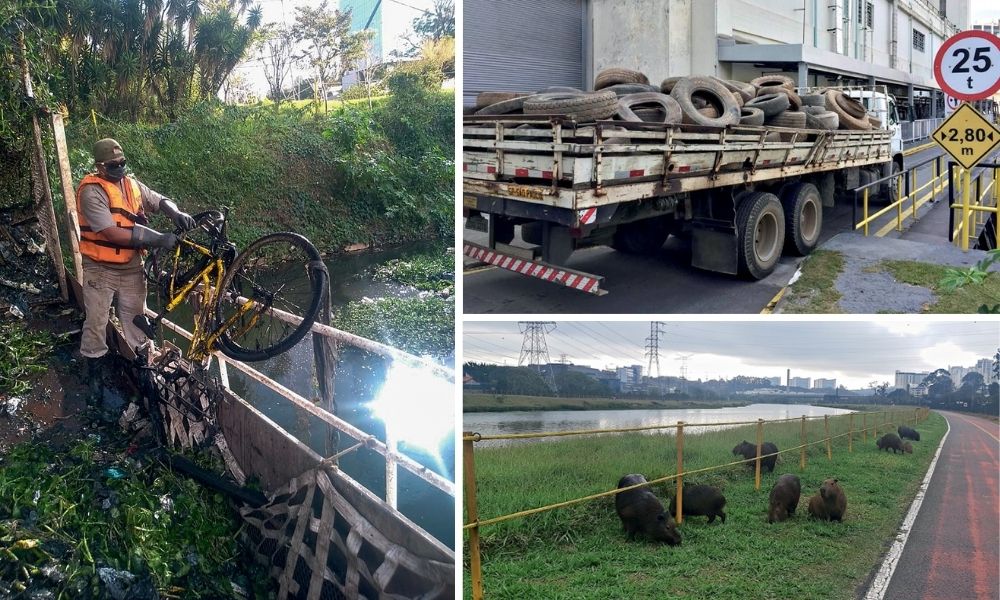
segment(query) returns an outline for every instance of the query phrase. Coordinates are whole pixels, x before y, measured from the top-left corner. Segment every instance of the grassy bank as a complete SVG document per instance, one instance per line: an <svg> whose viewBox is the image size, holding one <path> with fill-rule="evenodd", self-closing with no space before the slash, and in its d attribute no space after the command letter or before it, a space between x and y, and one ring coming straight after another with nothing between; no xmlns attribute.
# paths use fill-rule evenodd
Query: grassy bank
<svg viewBox="0 0 1000 600"><path fill-rule="evenodd" d="M821 445L808 448L806 469L800 472L797 452L782 455L773 474L763 473L761 489L755 492L752 472L740 465L687 477L684 483L719 485L727 499L727 522L708 525L704 517L688 517L680 527L684 544L673 548L641 541L628 542L614 509L613 496L482 528L484 585L491 598L694 598L717 599L778 598L853 598L879 560L908 507L946 428L943 418L935 414L916 426L923 440L914 444L914 455L895 455L877 451L870 433L866 444L855 438L853 452L848 453L846 437L834 441L832 462ZM476 451L479 515L484 519L613 489L625 473L643 473L650 479L670 474L677 468L674 436L626 434L483 449ZM733 461L732 447L744 439L755 440L753 426L685 437L684 468L690 470ZM766 520L768 494L778 475L792 472L802 479L802 494L797 515L784 523L769 525ZM849 500L844 523L820 523L807 518L808 497L816 493L823 479L837 477ZM798 445L800 422L765 426L765 438L786 449ZM831 436L848 431L847 417L830 418ZM808 421L808 440L823 437L824 421ZM664 503L674 483L653 487ZM464 568L466 597L470 589L467 552Z"/></svg>
<svg viewBox="0 0 1000 600"><path fill-rule="evenodd" d="M463 412L497 412L551 410L604 410L627 409L675 409L698 408L715 408L737 406L744 406L746 402L731 401L632 399L549 397L510 395L480 394L466 393L463 397Z"/></svg>

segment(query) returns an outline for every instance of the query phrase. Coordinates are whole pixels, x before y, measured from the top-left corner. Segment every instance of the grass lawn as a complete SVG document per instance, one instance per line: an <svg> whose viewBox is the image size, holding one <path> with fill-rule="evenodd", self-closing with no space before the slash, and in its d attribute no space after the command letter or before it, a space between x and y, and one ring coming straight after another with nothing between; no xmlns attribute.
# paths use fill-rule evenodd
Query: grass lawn
<svg viewBox="0 0 1000 600"><path fill-rule="evenodd" d="M582 398L558 397L544 397L513 395L481 394L464 394L463 399L463 412L494 412L548 410L592 410L615 409L666 409L689 408L714 408L746 405L747 402L734 401L690 400L619 399L590 397Z"/></svg>
<svg viewBox="0 0 1000 600"><path fill-rule="evenodd" d="M930 313L977 313L980 306L987 303L991 305L1000 303L1000 273L990 273L980 285L968 285L949 292L941 289L940 284L949 268L943 266L911 261L886 261L880 264L898 281L927 288L934 292L938 299L935 303L926 306L923 312Z"/></svg>
<svg viewBox="0 0 1000 600"><path fill-rule="evenodd" d="M687 517L680 526L684 544L675 548L639 540L628 542L616 513L612 496L482 528L483 580L487 598L606 599L654 598L755 599L764 598L853 599L892 540L946 428L945 420L934 413L916 425L922 436L911 455L878 452L870 431L865 443L857 433L850 453L846 437L832 441L833 460L827 459L825 445L810 446L805 470L799 470L799 451L782 455L773 474L763 473L761 490L755 491L753 473L741 465L689 476L684 485L708 484L720 487L727 499L727 522L709 525L704 517ZM642 473L650 480L676 471L676 449L674 436L628 434L574 439L476 450L479 517L485 519L613 489L623 474ZM753 426L697 435L685 433L684 468L690 470L733 461L731 449L742 440L755 440ZM844 523L818 522L807 517L808 500L827 477L837 477L849 500ZM766 523L769 489L783 472L800 476L803 490L796 516L783 523ZM785 449L799 444L800 422L765 425L764 438ZM807 437L811 442L824 437L824 420L807 421ZM830 418L831 436L848 431L848 417ZM654 485L653 492L666 504L675 484ZM464 586L466 597L471 597L468 550L464 556ZM887 418L898 421L915 413L909 410ZM862 417L854 416L854 429L860 428Z"/></svg>
<svg viewBox="0 0 1000 600"><path fill-rule="evenodd" d="M823 250L814 251L802 265L802 274L796 283L791 286L786 294L781 312L795 314L826 313L839 313L843 312L838 305L841 295L835 288L834 283L844 267L844 258L839 252Z"/></svg>

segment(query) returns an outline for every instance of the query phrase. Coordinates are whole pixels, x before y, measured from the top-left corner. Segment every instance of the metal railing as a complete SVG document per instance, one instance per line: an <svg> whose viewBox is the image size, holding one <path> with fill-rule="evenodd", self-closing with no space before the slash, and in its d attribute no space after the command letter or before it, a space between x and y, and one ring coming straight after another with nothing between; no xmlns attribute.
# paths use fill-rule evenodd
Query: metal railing
<svg viewBox="0 0 1000 600"><path fill-rule="evenodd" d="M462 528L469 533L468 548L473 600L484 599L480 528L615 495L621 492L673 480L676 484L676 504L675 519L678 524L682 524L683 481L685 476L728 468L733 466L754 464L755 490L761 490L761 465L764 458L798 451L800 471L806 469L806 448L823 444L828 461L833 459L832 440L847 437L847 452L853 452L854 434L860 434L865 442L870 431L873 440L877 437L880 426L886 431L886 426L895 425L894 420L899 417L900 424L915 424L927 418L929 410L925 408L832 415L848 420L847 432L836 435L830 435L830 415L810 417L804 416L783 419L690 424L680 421L673 425L662 425L622 428L493 435L483 435L472 432L463 432L463 460L464 498L467 522ZM675 429L677 460L675 472L632 486L605 491L504 515L483 519L479 518L475 461L475 443L483 441L506 439L523 439L580 436L615 433L643 432ZM703 427L738 426L756 425L756 457L684 471L684 433L686 428ZM765 424L793 423L800 423L799 437L800 445L768 454L762 454ZM824 432L822 437L811 442L807 440L806 422L823 418ZM862 417L861 429L855 429L855 417Z"/></svg>
<svg viewBox="0 0 1000 600"><path fill-rule="evenodd" d="M978 245L990 249L997 247L997 234L996 227L1000 202L1000 184L997 180L1000 169L1000 163L981 163L971 170L966 170L950 160L948 166L949 173L957 170L955 184L949 188L949 240L966 252L970 249L970 242L979 241ZM961 202L956 204L955 193L960 193ZM984 184L986 174L990 175L989 182ZM977 169L979 171L973 176L972 171ZM960 211L956 222L956 211Z"/></svg>
<svg viewBox="0 0 1000 600"><path fill-rule="evenodd" d="M944 179L951 173L944 171L943 156L939 155L921 162L901 172L886 176L851 190L853 194L852 219L854 230L862 229L865 236L869 236L871 224L884 215L896 210L895 229L902 232L904 221L908 218L917 219L917 210L928 201L933 201L944 188L948 180ZM886 206L873 214L869 214L870 202L870 191L873 186L880 186L889 181L895 181L895 199ZM929 163L933 163L931 174L927 181L918 186L917 171ZM881 237L894 228L891 221L876 232L876 237ZM861 201L862 219L858 220L859 199ZM919 195L928 188L932 188L925 195ZM903 207L909 202L908 208Z"/></svg>
<svg viewBox="0 0 1000 600"><path fill-rule="evenodd" d="M922 119L911 121L900 121L901 131L902 142L907 143L924 139L929 138L932 134L943 121L943 118L932 118L928 119Z"/></svg>

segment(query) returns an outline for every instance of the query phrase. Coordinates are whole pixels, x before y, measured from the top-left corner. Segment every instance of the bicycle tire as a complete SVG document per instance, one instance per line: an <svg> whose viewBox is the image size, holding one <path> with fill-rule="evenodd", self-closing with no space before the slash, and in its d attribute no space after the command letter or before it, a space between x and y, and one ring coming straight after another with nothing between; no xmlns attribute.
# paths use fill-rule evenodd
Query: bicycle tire
<svg viewBox="0 0 1000 600"><path fill-rule="evenodd" d="M225 355L236 360L251 362L265 360L286 352L299 342L309 331L316 318L328 289L328 274L325 268L312 268L317 263L322 264L320 253L306 237L290 232L280 232L267 235L257 239L248 246L245 251L239 254L224 276L221 286L224 294L234 289L235 278L240 274L247 261L266 245L290 244L304 251L309 260L306 266L310 283L310 297L308 305L303 314L297 315L304 319L292 332L277 342L265 347L246 348L231 337L228 331L224 331L218 338L219 348ZM221 297L215 308L215 328L221 326L225 321L223 314L226 305Z"/></svg>

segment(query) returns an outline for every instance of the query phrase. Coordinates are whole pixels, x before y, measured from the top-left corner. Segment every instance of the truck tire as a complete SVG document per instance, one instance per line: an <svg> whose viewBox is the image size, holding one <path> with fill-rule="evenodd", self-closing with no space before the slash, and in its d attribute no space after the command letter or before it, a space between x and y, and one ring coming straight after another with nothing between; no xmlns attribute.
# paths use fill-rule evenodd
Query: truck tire
<svg viewBox="0 0 1000 600"><path fill-rule="evenodd" d="M758 88L758 96L760 88L775 87L783 87L789 90L794 90L795 86L795 81L789 77L781 75L767 75L750 80L750 84Z"/></svg>
<svg viewBox="0 0 1000 600"><path fill-rule="evenodd" d="M785 224L785 249L790 252L802 256L807 255L817 246L822 232L823 214L822 199L816 186L810 183L796 183L784 186L780 191L781 201L784 210Z"/></svg>
<svg viewBox="0 0 1000 600"><path fill-rule="evenodd" d="M675 84L670 94L679 103L683 117L682 122L712 127L723 127L738 124L740 117L740 109L732 93L717 81L707 77L688 77L680 80ZM705 100L719 112L720 116L715 118L710 118L698 112L693 102L694 97L699 97Z"/></svg>
<svg viewBox="0 0 1000 600"><path fill-rule="evenodd" d="M578 88L565 86L551 86L538 91L536 94L563 93L574 93L582 95L588 93Z"/></svg>
<svg viewBox="0 0 1000 600"><path fill-rule="evenodd" d="M673 88L683 77L666 77L661 83L660 87L660 91L665 94L670 94Z"/></svg>
<svg viewBox="0 0 1000 600"><path fill-rule="evenodd" d="M719 112L715 107L711 106L705 106L707 107L697 108L698 113L706 117L711 119L715 119L719 117Z"/></svg>
<svg viewBox="0 0 1000 600"><path fill-rule="evenodd" d="M834 112L838 115L840 127L844 129L855 130L870 130L871 126L867 119L867 112L862 105L839 90L828 90L826 94L826 106L830 111Z"/></svg>
<svg viewBox="0 0 1000 600"><path fill-rule="evenodd" d="M659 93L659 88L648 84L617 84L604 88L604 91L612 91L620 98L627 95L650 92Z"/></svg>
<svg viewBox="0 0 1000 600"><path fill-rule="evenodd" d="M634 108L633 112L642 122L665 123L666 118L667 116L665 111L660 108Z"/></svg>
<svg viewBox="0 0 1000 600"><path fill-rule="evenodd" d="M822 113L829 112L825 105L820 106L808 105L804 104L801 110L806 113L815 115Z"/></svg>
<svg viewBox="0 0 1000 600"><path fill-rule="evenodd" d="M792 90L779 86L767 86L758 90L758 96L767 95L776 93L785 94L789 99L791 110L799 111L802 107L802 102L800 96Z"/></svg>
<svg viewBox="0 0 1000 600"><path fill-rule="evenodd" d="M734 80L724 80L720 78L713 77L736 96L745 104L745 102L750 100L756 96L757 92L756 88L751 84Z"/></svg>
<svg viewBox="0 0 1000 600"><path fill-rule="evenodd" d="M887 203L891 203L897 200L899 182L899 178L893 178L881 184L881 196ZM899 163L893 160L889 168L889 175L897 175L902 171Z"/></svg>
<svg viewBox="0 0 1000 600"><path fill-rule="evenodd" d="M523 110L523 106L525 99L531 97L531 95L514 98L494 103L478 110L474 114L477 116L495 116L521 112Z"/></svg>
<svg viewBox="0 0 1000 600"><path fill-rule="evenodd" d="M671 96L657 92L645 92L623 96L618 99L617 115L624 121L643 121L633 110L633 107L656 108L661 109L664 114L664 120L659 122L674 124L682 122L681 108L676 100Z"/></svg>
<svg viewBox="0 0 1000 600"><path fill-rule="evenodd" d="M814 113L806 112L806 128L810 129L831 130L835 130L839 128L839 118L836 113L829 111Z"/></svg>
<svg viewBox="0 0 1000 600"><path fill-rule="evenodd" d="M762 110L766 119L777 115L787 110L790 106L790 101L787 95L775 93L756 97L745 104L743 108L756 108Z"/></svg>
<svg viewBox="0 0 1000 600"><path fill-rule="evenodd" d="M807 113L787 110L777 115L766 119L765 123L770 126L802 129L806 127Z"/></svg>
<svg viewBox="0 0 1000 600"><path fill-rule="evenodd" d="M752 107L743 107L741 110L741 115L740 124L745 125L760 126L764 124L765 117L763 112L761 109Z"/></svg>
<svg viewBox="0 0 1000 600"><path fill-rule="evenodd" d="M614 92L606 91L589 94L559 93L540 94L524 98L524 114L553 114L570 116L581 122L610 118L617 112L618 99Z"/></svg>
<svg viewBox="0 0 1000 600"><path fill-rule="evenodd" d="M875 117L868 115L867 119L869 123L873 129L880 129L882 126L882 121Z"/></svg>
<svg viewBox="0 0 1000 600"><path fill-rule="evenodd" d="M669 216L663 216L633 222L622 225L617 228L611 244L612 248L623 253L645 255L652 255L659 251L665 242L671 230L673 219Z"/></svg>
<svg viewBox="0 0 1000 600"><path fill-rule="evenodd" d="M739 271L743 277L759 280L768 276L775 268L780 260L785 230L784 214L780 201L774 194L763 192L747 192L741 194L735 221L737 237Z"/></svg>
<svg viewBox="0 0 1000 600"><path fill-rule="evenodd" d="M823 94L805 94L800 96L802 101L803 106L824 107L824 111L825 109L825 98Z"/></svg>
<svg viewBox="0 0 1000 600"><path fill-rule="evenodd" d="M478 110L491 106L498 103L532 95L532 92L482 92L476 97L475 108Z"/></svg>
<svg viewBox="0 0 1000 600"><path fill-rule="evenodd" d="M603 70L596 75L594 85L595 90L600 90L618 84L648 84L649 81L646 75L638 71L621 68L609 68Z"/></svg>

